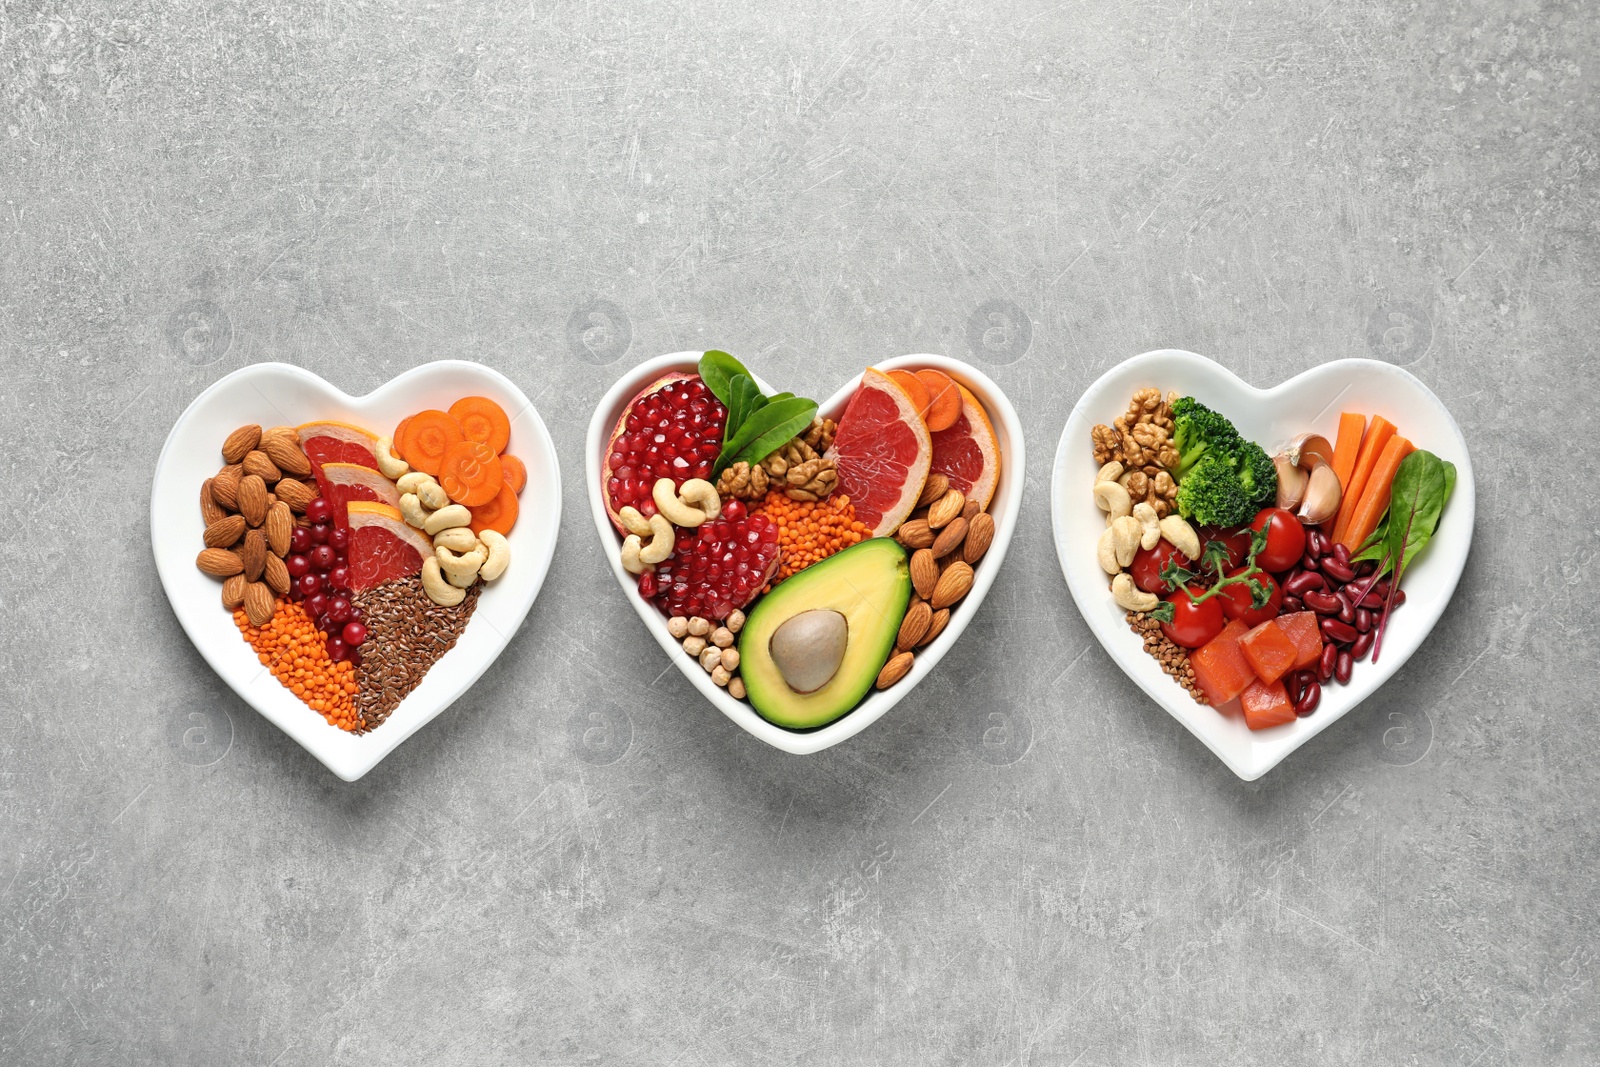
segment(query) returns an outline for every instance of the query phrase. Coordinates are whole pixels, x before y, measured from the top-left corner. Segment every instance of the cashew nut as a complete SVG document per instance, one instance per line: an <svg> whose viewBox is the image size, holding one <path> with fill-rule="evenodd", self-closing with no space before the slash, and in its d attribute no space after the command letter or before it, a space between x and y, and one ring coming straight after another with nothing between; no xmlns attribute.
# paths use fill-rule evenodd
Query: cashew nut
<svg viewBox="0 0 1600 1067"><path fill-rule="evenodd" d="M1097 473L1095 480L1096 484L1108 481L1115 482L1120 478L1124 470L1123 464L1115 459L1104 464Z"/></svg>
<svg viewBox="0 0 1600 1067"><path fill-rule="evenodd" d="M485 529L480 535L480 543L487 551L487 557L479 572L479 577L488 582L494 581L506 570L510 559L510 550L508 540L496 530Z"/></svg>
<svg viewBox="0 0 1600 1067"><path fill-rule="evenodd" d="M392 437L384 436L377 439L375 451L378 470L387 478L394 480L408 473L410 469L408 464L402 459L395 458L392 448Z"/></svg>
<svg viewBox="0 0 1600 1067"><path fill-rule="evenodd" d="M398 491L403 494L410 493L417 494L421 485L432 480L431 476L422 471L412 471L404 474L396 480L396 486Z"/></svg>
<svg viewBox="0 0 1600 1067"><path fill-rule="evenodd" d="M430 478L419 487L417 494L423 506L433 509L445 508L450 502L447 494L437 482Z"/></svg>
<svg viewBox="0 0 1600 1067"><path fill-rule="evenodd" d="M1097 560L1104 571L1108 574L1114 575L1120 573L1121 567L1117 560L1114 544L1114 532L1111 527L1107 527L1102 534L1097 544Z"/></svg>
<svg viewBox="0 0 1600 1067"><path fill-rule="evenodd" d="M1153 506L1146 502L1141 501L1132 508L1132 517L1140 522L1142 530L1140 540L1140 547L1146 550L1154 549L1159 542L1161 535L1159 519Z"/></svg>
<svg viewBox="0 0 1600 1067"><path fill-rule="evenodd" d="M1140 546L1142 530L1141 524L1129 514L1116 519L1109 528L1112 533L1113 547L1116 559L1119 565L1124 568L1130 565Z"/></svg>
<svg viewBox="0 0 1600 1067"><path fill-rule="evenodd" d="M1171 543L1178 551L1192 561L1198 560L1201 553L1200 541L1197 534L1190 524L1180 516L1173 514L1161 519L1159 525L1161 536Z"/></svg>
<svg viewBox="0 0 1600 1067"><path fill-rule="evenodd" d="M646 523L635 510L634 517L638 518L643 526L643 533L650 536L647 544L640 533L631 533L624 541L622 552L622 562L625 570L634 574L640 574L655 567L671 554L675 545L675 534L672 524L661 514L654 515ZM632 529L634 524L629 522L624 516L625 525ZM506 562L509 562L509 545L506 549ZM625 512L634 510L626 507Z"/></svg>
<svg viewBox="0 0 1600 1067"><path fill-rule="evenodd" d="M468 526L472 520L471 512L464 506L457 504L450 504L436 510L426 518L423 528L431 537L448 528Z"/></svg>
<svg viewBox="0 0 1600 1067"><path fill-rule="evenodd" d="M1129 515L1132 507L1131 497L1126 489L1114 481L1103 481L1095 484L1093 491L1095 503L1103 511L1108 512L1111 520Z"/></svg>
<svg viewBox="0 0 1600 1067"><path fill-rule="evenodd" d="M648 520L636 509L631 506L624 506L618 514L623 527L629 532L643 537L651 534L652 530Z"/></svg>
<svg viewBox="0 0 1600 1067"><path fill-rule="evenodd" d="M414 528L423 528L428 519L428 511L421 506L419 499L415 493L407 492L400 497L399 508L405 521Z"/></svg>
<svg viewBox="0 0 1600 1067"><path fill-rule="evenodd" d="M439 559L441 568L445 574L453 579L460 577L475 578L486 558L486 553L478 548L460 555L445 547L436 545L435 554Z"/></svg>
<svg viewBox="0 0 1600 1067"><path fill-rule="evenodd" d="M468 527L453 527L439 533L434 538L434 544L436 548L445 548L458 554L472 552L478 545L478 539Z"/></svg>
<svg viewBox="0 0 1600 1067"><path fill-rule="evenodd" d="M1155 594L1146 592L1138 588L1129 574L1121 573L1113 579L1111 589L1115 602L1127 611L1146 612L1153 611L1161 601Z"/></svg>
<svg viewBox="0 0 1600 1067"><path fill-rule="evenodd" d="M460 604L467 594L464 589L453 586L444 578L437 556L433 555L424 560L421 575L424 591L433 602L439 605L448 607Z"/></svg>
<svg viewBox="0 0 1600 1067"><path fill-rule="evenodd" d="M651 566L661 563L672 553L675 546L675 533L672 525L661 513L651 517L649 525L652 534L649 544L642 549L640 555L641 561Z"/></svg>
<svg viewBox="0 0 1600 1067"><path fill-rule="evenodd" d="M620 556L621 564L627 573L638 575L644 573L648 568L640 559L642 542L638 534L630 534L625 538L621 548Z"/></svg>
<svg viewBox="0 0 1600 1067"><path fill-rule="evenodd" d="M654 485L652 495L660 513L676 526L694 528L719 515L721 508L720 497L712 484L702 479L690 479L675 491L671 478L660 478Z"/></svg>

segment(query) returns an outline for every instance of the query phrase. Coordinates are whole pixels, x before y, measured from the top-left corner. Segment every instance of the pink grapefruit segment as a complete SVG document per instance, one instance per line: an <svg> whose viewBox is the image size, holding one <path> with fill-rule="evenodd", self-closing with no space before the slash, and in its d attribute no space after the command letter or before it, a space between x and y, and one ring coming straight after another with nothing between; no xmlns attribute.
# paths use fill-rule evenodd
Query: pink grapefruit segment
<svg viewBox="0 0 1600 1067"><path fill-rule="evenodd" d="M322 495L330 501L336 525L345 525L347 521L347 505L352 502L363 501L383 503L395 508L399 507L399 494L395 484L375 469L358 464L339 462L328 462L321 465L317 479Z"/></svg>
<svg viewBox="0 0 1600 1067"><path fill-rule="evenodd" d="M398 509L383 503L355 500L346 506L350 533L347 554L353 593L369 589L383 582L418 574L426 558L433 554L433 546L425 535L407 524Z"/></svg>
<svg viewBox="0 0 1600 1067"><path fill-rule="evenodd" d="M850 498L858 520L870 528L874 537L893 533L914 509L930 469L933 450L931 436L912 398L887 375L869 366L838 422L834 442L827 454L837 462L838 488Z"/></svg>
<svg viewBox="0 0 1600 1067"><path fill-rule="evenodd" d="M992 425L981 404L969 390L959 385L963 408L950 428L931 433L933 448L931 473L945 473L951 487L960 490L969 501L976 501L981 508L987 509L997 487L1001 464L1000 447Z"/></svg>

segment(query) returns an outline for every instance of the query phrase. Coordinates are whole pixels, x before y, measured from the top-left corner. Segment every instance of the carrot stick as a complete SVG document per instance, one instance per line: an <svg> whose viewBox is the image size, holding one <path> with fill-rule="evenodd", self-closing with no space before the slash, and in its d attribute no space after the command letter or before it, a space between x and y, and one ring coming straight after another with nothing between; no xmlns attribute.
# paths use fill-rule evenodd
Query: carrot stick
<svg viewBox="0 0 1600 1067"><path fill-rule="evenodd" d="M1381 416L1374 416L1362 442L1349 483L1343 484L1341 503L1334 529L1334 541L1342 541L1344 532L1362 496L1368 479L1383 449L1396 432L1396 427Z"/></svg>
<svg viewBox="0 0 1600 1067"><path fill-rule="evenodd" d="M1343 490L1348 488L1355 466L1365 428L1366 420L1363 414L1346 412L1341 414L1332 463Z"/></svg>
<svg viewBox="0 0 1600 1067"><path fill-rule="evenodd" d="M1406 438L1395 434L1390 437L1371 472L1361 496L1342 535L1336 534L1335 540L1354 552L1376 528L1384 512L1389 507L1392 484L1401 461L1415 448Z"/></svg>

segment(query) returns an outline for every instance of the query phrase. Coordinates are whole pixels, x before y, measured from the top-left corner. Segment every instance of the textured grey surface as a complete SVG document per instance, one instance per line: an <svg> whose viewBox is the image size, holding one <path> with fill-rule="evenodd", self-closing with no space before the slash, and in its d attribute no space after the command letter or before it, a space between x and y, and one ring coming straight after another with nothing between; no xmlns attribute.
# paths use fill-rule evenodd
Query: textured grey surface
<svg viewBox="0 0 1600 1067"><path fill-rule="evenodd" d="M0 727L0 1062L39 1064L1141 1063L1588 1064L1600 1060L1596 869L1595 451L1600 15L1585 3L808 3L779 14L733 3L610 5L105 4L0 3L0 419L6 444ZM1473 447L1481 491L1475 547L1453 609L1392 684L1260 782L1243 785L1113 668L1071 605L1049 546L1046 462L1075 395L1120 358L1167 344L1209 353L1260 385L1334 357L1377 354L1408 365L1447 402ZM581 432L600 393L638 358L717 344L788 387L821 395L875 356L926 349L974 359L1015 398L1033 455L1023 524L978 624L913 697L857 740L810 759L770 751L710 711L648 641L602 564L581 479ZM457 705L358 784L342 784L226 690L182 636L153 573L146 513L153 464L169 425L208 382L253 360L288 359L358 393L415 364L445 356L481 359L521 382L552 427L567 477L564 533L545 592L505 655Z"/></svg>

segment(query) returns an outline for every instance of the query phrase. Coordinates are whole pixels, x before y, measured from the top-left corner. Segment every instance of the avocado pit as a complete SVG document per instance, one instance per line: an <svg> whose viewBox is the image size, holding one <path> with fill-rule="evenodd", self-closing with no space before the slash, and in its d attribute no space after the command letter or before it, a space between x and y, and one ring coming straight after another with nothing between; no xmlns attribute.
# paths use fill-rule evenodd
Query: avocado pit
<svg viewBox="0 0 1600 1067"><path fill-rule="evenodd" d="M848 622L842 613L829 609L814 609L797 613L775 629L769 643L770 656L787 686L796 693L804 694L813 692L823 687L833 678L844 658L849 636Z"/></svg>

